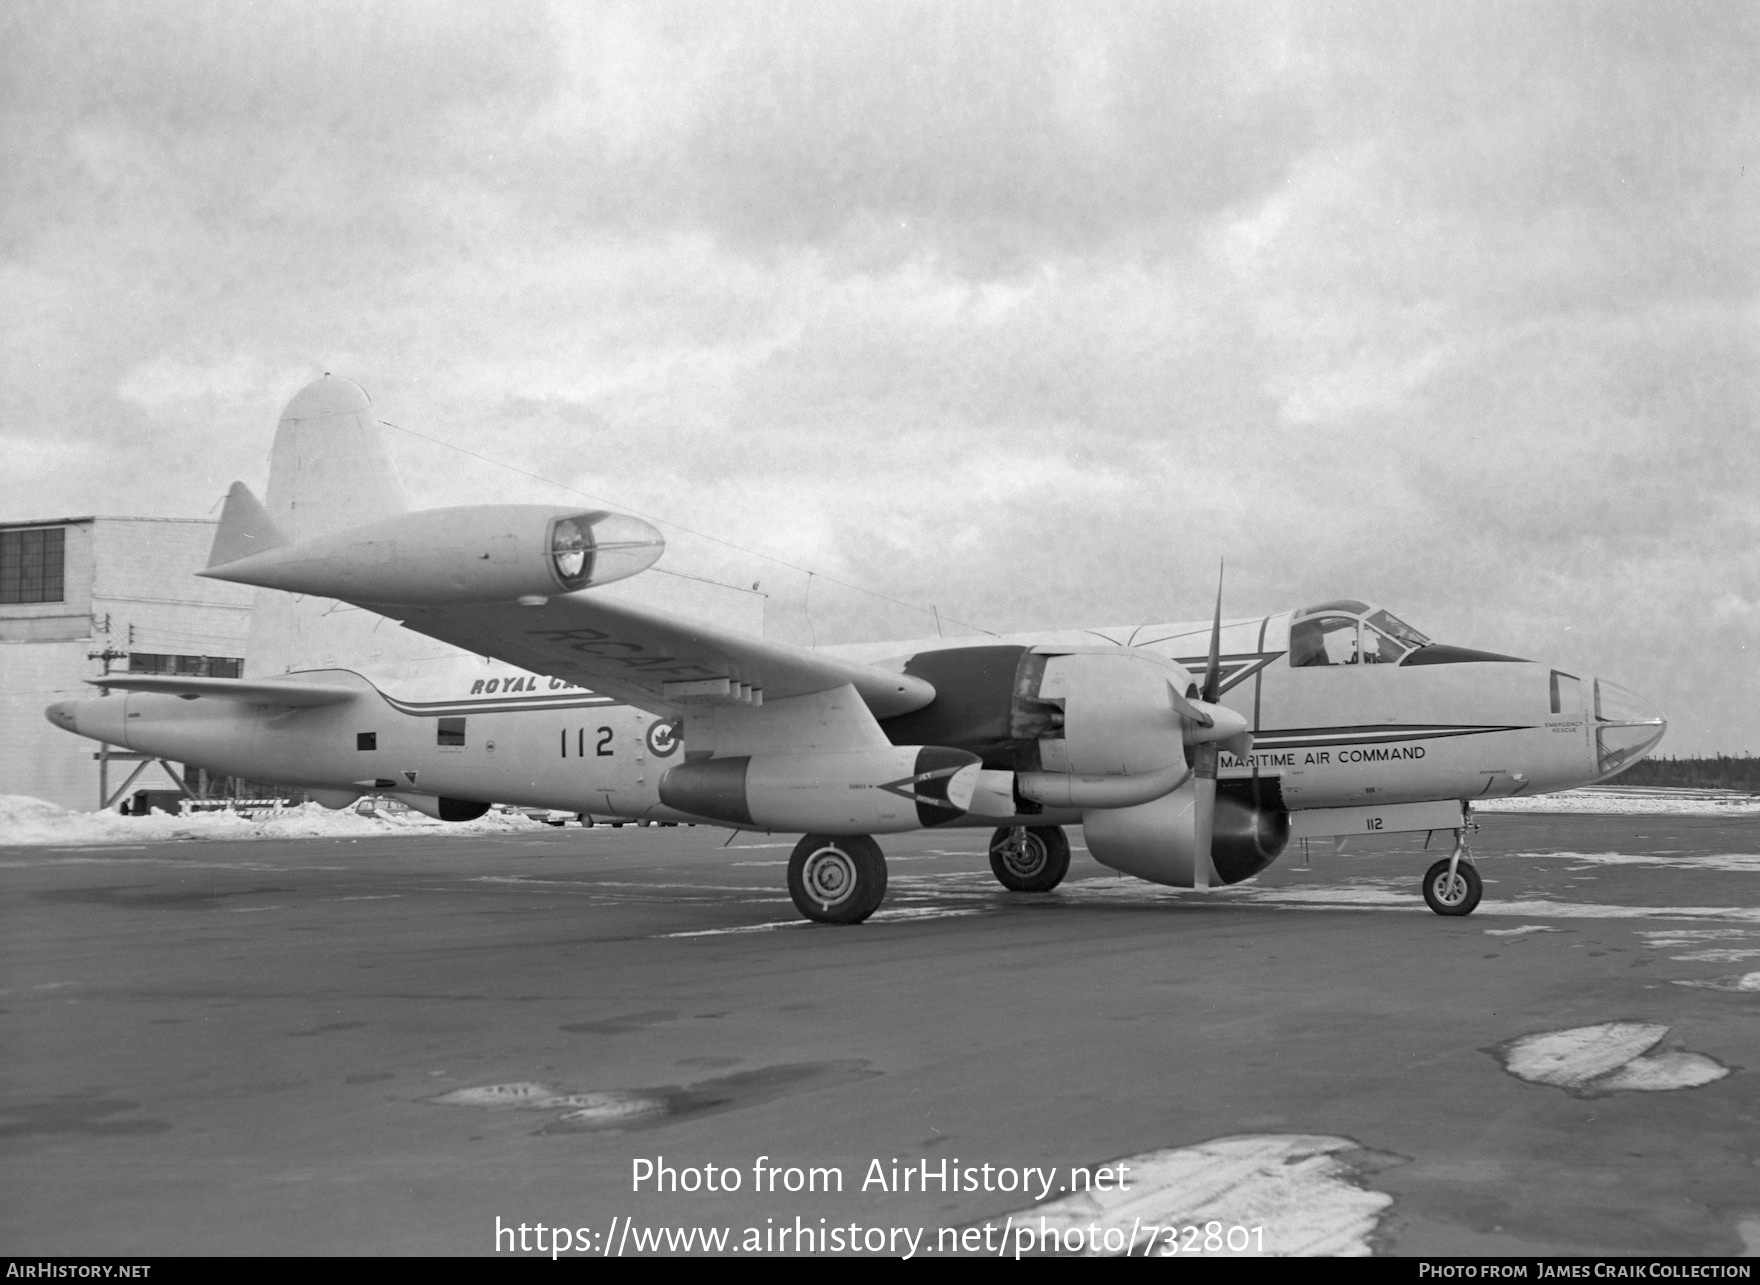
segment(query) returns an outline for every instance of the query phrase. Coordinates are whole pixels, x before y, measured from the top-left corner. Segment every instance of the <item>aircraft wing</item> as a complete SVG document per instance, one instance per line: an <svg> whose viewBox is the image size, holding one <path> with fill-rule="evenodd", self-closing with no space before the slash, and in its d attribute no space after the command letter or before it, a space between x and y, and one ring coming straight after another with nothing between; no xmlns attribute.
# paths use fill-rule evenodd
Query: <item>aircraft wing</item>
<svg viewBox="0 0 1760 1285"><path fill-rule="evenodd" d="M157 675L124 674L85 680L98 687L180 696L188 700L206 697L255 704L269 704L301 708L340 703L360 695L360 691L351 687L287 680L255 680Z"/></svg>
<svg viewBox="0 0 1760 1285"><path fill-rule="evenodd" d="M543 605L481 604L406 606L360 603L427 636L531 671L551 675L658 713L674 716L695 705L752 704L853 686L878 720L921 708L935 698L935 688L921 679L798 646L726 630L625 603L609 601L585 591L551 598Z"/></svg>
<svg viewBox="0 0 1760 1285"><path fill-rule="evenodd" d="M934 700L935 688L919 678L605 599L589 588L639 573L654 562L665 545L657 530L633 517L535 506L477 506L405 513L361 526L288 541L247 487L236 483L227 497L205 577L342 600L394 619L431 638L535 672L544 673L655 712L673 716L692 706L761 703L853 687L877 720L919 709Z"/></svg>

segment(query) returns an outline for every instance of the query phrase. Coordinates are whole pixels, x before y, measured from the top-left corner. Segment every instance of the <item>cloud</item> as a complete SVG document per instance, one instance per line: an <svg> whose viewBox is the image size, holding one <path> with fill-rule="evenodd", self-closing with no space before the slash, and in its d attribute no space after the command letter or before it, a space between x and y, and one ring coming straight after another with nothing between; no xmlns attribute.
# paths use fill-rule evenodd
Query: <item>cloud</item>
<svg viewBox="0 0 1760 1285"><path fill-rule="evenodd" d="M0 478L5 512L203 513L234 477L259 481L278 406L325 368L360 379L394 422L474 452L465 457L404 436L397 451L415 492L432 503L559 496L525 474L619 500L742 547L676 531L668 562L774 591L776 628L806 636L805 577L758 557L766 553L997 629L1201 614L1225 555L1231 605L1266 610L1343 595L1381 599L1438 637L1565 662L1656 695L1676 719L1670 747L1752 747L1756 517L1760 213L1746 170L1760 96L1749 7L866 4L178 5L12 6L0 18L0 288L6 291L0 421L56 440ZM813 588L814 637L923 633L929 618L819 582Z"/></svg>

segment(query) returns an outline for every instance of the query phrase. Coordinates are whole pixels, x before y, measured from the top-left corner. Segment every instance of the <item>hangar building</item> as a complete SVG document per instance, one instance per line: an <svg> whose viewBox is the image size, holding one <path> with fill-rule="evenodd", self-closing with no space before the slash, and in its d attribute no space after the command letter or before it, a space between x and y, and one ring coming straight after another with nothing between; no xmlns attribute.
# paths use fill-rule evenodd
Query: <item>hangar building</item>
<svg viewBox="0 0 1760 1285"><path fill-rule="evenodd" d="M238 676L242 669L253 592L248 587L196 578L192 573L205 565L215 524L204 520L91 517L0 524L0 730L0 794L33 796L75 810L101 807L100 777L115 791L141 761L132 757L100 763L95 743L53 727L44 717L44 708L55 700L93 695L86 680L112 671ZM130 789L176 789L159 765L151 762Z"/></svg>

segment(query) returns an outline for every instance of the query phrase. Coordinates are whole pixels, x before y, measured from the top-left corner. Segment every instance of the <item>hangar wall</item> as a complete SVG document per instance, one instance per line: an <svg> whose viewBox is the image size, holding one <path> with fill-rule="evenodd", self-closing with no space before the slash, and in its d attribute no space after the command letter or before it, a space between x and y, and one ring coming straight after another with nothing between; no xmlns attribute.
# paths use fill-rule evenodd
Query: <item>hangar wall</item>
<svg viewBox="0 0 1760 1285"><path fill-rule="evenodd" d="M0 794L28 795L81 811L99 806L100 765L94 758L96 744L51 726L42 712L54 700L93 695L85 679L132 668L160 672L226 671L226 662L242 661L249 620L250 590L240 586L194 578L193 572L205 565L215 523L203 520L93 517L0 524L0 746ZM155 764L133 786L138 789L176 788ZM109 764L110 788L119 786L136 764L125 759Z"/></svg>

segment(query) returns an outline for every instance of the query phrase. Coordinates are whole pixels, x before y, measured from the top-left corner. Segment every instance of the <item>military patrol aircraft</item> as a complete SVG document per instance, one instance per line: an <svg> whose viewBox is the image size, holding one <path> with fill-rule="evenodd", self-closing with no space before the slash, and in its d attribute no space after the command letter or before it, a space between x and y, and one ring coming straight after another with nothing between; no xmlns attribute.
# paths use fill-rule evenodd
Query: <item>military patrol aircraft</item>
<svg viewBox="0 0 1760 1285"><path fill-rule="evenodd" d="M635 517L569 507L490 505L409 511L365 392L330 376L303 389L286 408L274 443L266 507L241 482L228 493L205 576L298 595L328 611L347 603L460 650L415 686L341 665L265 673L254 637L245 679L112 675L92 682L121 693L53 704L49 720L80 735L239 776L300 786L329 807L345 807L365 793L389 795L445 821L478 817L492 802L803 835L788 866L788 889L803 916L827 923L860 923L882 903L887 865L873 836L931 827L992 826L991 867L1004 887L1027 893L1054 889L1070 865L1065 827L1078 825L1095 860L1150 882L1193 889L1242 882L1268 867L1293 838L1451 830L1455 847L1423 875L1424 897L1439 915L1470 914L1482 892L1466 842L1472 801L1565 789L1606 778L1656 745L1667 724L1645 700L1611 683L1510 656L1437 643L1381 606L1345 599L1249 618L1209 622L811 649L682 618L597 591L652 567L665 547L659 531Z"/></svg>

